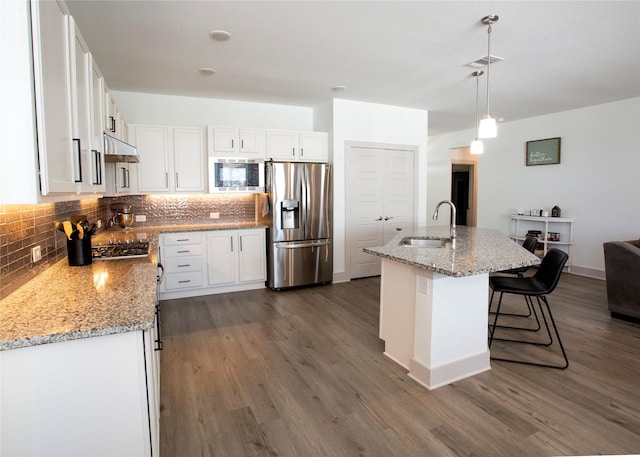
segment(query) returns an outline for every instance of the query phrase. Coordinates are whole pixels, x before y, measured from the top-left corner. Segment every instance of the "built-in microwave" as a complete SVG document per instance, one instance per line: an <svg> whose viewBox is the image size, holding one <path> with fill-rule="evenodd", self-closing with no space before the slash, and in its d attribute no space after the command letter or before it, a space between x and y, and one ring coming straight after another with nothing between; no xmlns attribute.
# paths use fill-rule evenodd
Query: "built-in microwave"
<svg viewBox="0 0 640 457"><path fill-rule="evenodd" d="M248 159L220 158L209 158L209 193L228 192L245 192L260 193L264 192L264 161Z"/></svg>

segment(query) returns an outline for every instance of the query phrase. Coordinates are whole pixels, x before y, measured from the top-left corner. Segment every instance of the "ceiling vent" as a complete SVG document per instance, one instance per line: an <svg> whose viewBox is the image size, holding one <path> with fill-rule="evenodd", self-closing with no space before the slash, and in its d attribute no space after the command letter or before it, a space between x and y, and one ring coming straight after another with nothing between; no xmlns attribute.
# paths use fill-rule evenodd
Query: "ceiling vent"
<svg viewBox="0 0 640 457"><path fill-rule="evenodd" d="M473 68L481 68L486 67L489 61L489 56L485 56L478 59L467 64L469 66ZM492 55L491 56L491 63L494 64L496 63L504 60L504 58L498 56Z"/></svg>

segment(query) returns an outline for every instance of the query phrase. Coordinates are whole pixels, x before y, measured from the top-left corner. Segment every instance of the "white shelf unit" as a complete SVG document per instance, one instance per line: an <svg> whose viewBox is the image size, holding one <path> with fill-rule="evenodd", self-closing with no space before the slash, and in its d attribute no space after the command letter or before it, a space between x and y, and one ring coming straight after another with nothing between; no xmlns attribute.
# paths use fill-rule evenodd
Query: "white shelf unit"
<svg viewBox="0 0 640 457"><path fill-rule="evenodd" d="M511 219L511 238L521 243L526 237L528 230L541 230L540 242L543 246L542 258L547 253L548 249L555 248L562 250L568 253L569 257L565 267L567 272L571 271L572 262L574 229L574 218L562 217L545 217L518 215L510 215ZM548 232L559 233L559 241L548 241Z"/></svg>

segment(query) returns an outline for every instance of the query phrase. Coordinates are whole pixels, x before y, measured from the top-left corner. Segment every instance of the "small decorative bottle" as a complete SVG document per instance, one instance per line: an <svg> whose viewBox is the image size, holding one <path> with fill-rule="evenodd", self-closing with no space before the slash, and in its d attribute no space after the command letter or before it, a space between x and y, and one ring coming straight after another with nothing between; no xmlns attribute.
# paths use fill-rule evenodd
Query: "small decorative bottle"
<svg viewBox="0 0 640 457"><path fill-rule="evenodd" d="M552 209L551 217L561 217L561 210L559 206L554 206Z"/></svg>

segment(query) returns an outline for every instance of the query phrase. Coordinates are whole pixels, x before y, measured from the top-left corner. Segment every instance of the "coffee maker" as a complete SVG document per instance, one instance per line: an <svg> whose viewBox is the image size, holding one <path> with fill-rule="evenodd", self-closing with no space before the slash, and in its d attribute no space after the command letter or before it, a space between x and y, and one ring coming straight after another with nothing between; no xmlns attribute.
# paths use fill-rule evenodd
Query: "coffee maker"
<svg viewBox="0 0 640 457"><path fill-rule="evenodd" d="M131 205L123 204L112 204L111 209L114 214L108 221L108 226L120 229L128 229L133 226L135 217L133 212L131 210Z"/></svg>

